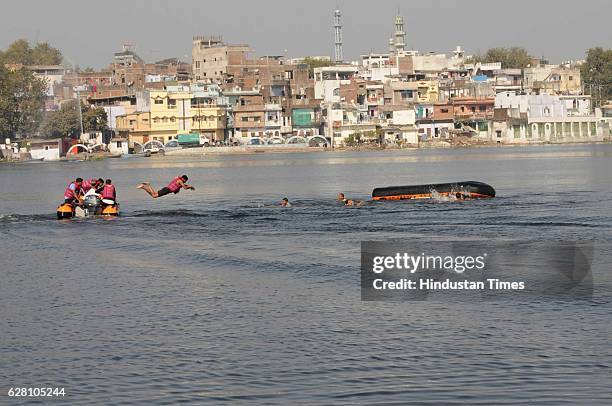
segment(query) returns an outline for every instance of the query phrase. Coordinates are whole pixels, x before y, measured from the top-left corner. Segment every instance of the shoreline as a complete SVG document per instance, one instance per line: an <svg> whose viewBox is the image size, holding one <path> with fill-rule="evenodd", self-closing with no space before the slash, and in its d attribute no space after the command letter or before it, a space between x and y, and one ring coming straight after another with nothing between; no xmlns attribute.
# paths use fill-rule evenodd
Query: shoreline
<svg viewBox="0 0 612 406"><path fill-rule="evenodd" d="M507 144L487 143L468 145L441 145L437 144L425 145L418 147L380 147L376 146L342 147L329 148L323 147L292 147L270 146L249 146L227 147L205 147L191 148L167 152L161 155L153 154L152 157L175 156L191 156L189 157L216 155L250 155L266 153L299 153L322 152L334 153L337 152L363 152L386 151L408 151L431 150L458 150L486 148L510 148L525 147L548 146L567 146L592 145L612 145L611 141L588 142L558 143L541 143Z"/></svg>
<svg viewBox="0 0 612 406"><path fill-rule="evenodd" d="M434 143L436 144L423 144L418 147L398 147L394 146L388 147L371 146L341 147L329 148L323 147L256 146L208 147L188 148L166 152L162 154L155 153L149 157L158 159L168 157L194 157L236 155L277 154L292 154L322 152L332 153L349 152L404 151L435 150L458 150L492 148L514 148L560 146L601 145L612 145L609 139L595 142L533 143L510 144L484 143L467 145L463 144L457 145ZM113 156L96 156L88 158L81 155L74 155L70 158L62 157L58 160L41 161L37 160L12 160L0 159L0 164L24 164L58 162L84 162L111 159L121 159L127 157L139 157L141 154L129 154L121 157Z"/></svg>

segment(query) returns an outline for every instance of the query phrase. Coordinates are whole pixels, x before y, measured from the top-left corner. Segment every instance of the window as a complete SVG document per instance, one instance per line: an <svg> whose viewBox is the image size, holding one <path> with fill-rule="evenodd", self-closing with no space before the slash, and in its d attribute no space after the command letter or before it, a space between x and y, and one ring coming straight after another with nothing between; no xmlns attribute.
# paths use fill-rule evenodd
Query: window
<svg viewBox="0 0 612 406"><path fill-rule="evenodd" d="M117 141L116 143L116 147L119 148L123 147L122 146L122 142L121 141Z"/></svg>
<svg viewBox="0 0 612 406"><path fill-rule="evenodd" d="M591 122L590 125L590 135L592 136L596 136L597 134L597 126L595 122Z"/></svg>
<svg viewBox="0 0 612 406"><path fill-rule="evenodd" d="M570 75L568 79L570 80L568 81L572 81L573 80L573 76Z"/></svg>
<svg viewBox="0 0 612 406"><path fill-rule="evenodd" d="M163 99L158 97L158 98L155 99L154 104L160 105L158 104L163 104Z"/></svg>
<svg viewBox="0 0 612 406"><path fill-rule="evenodd" d="M441 111L441 113L449 113L449 109L447 108L442 108Z"/></svg>
<svg viewBox="0 0 612 406"><path fill-rule="evenodd" d="M45 146L44 148L45 150L49 150L49 146Z"/></svg>
<svg viewBox="0 0 612 406"><path fill-rule="evenodd" d="M479 111L482 112L486 111L486 106L482 105L479 106Z"/></svg>
<svg viewBox="0 0 612 406"><path fill-rule="evenodd" d="M168 108L172 109L175 108L176 108L176 99L169 99L168 102Z"/></svg>
<svg viewBox="0 0 612 406"><path fill-rule="evenodd" d="M244 116L242 118L241 116L241 121L245 122L249 121L248 118L249 117Z"/></svg>
<svg viewBox="0 0 612 406"><path fill-rule="evenodd" d="M520 125L514 125L513 128L514 139L519 139L520 137Z"/></svg>

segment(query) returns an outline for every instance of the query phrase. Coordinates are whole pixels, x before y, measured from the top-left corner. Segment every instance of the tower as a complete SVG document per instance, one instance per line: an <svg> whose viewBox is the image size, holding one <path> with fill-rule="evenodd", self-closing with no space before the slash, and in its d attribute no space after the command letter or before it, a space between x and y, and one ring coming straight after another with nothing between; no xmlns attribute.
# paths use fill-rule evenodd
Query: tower
<svg viewBox="0 0 612 406"><path fill-rule="evenodd" d="M395 18L395 26L394 43L394 47L396 52L405 51L405 39L404 24L404 20L402 16L398 14Z"/></svg>
<svg viewBox="0 0 612 406"><path fill-rule="evenodd" d="M342 51L342 33L341 28L342 30L341 19L341 13L339 9L336 9L334 13L334 22L335 44L335 62L337 63L342 62L343 58Z"/></svg>

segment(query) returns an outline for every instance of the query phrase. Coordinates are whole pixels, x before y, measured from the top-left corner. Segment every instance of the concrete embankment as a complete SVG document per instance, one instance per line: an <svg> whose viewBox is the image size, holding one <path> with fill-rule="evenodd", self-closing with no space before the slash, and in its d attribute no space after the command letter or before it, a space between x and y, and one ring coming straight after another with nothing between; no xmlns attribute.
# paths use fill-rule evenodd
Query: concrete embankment
<svg viewBox="0 0 612 406"><path fill-rule="evenodd" d="M327 148L319 147L295 146L233 146L229 147L210 147L188 148L165 152L165 155L170 156L191 156L231 154L242 154L265 153L284 153L307 152L325 151Z"/></svg>

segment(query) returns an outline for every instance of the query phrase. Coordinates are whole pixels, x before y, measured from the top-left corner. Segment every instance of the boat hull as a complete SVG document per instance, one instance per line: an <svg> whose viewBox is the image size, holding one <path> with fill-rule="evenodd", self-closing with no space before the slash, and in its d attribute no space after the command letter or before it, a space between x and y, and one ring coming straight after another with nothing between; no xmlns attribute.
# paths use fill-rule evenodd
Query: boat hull
<svg viewBox="0 0 612 406"><path fill-rule="evenodd" d="M395 186L373 189L372 196L372 200L400 200L423 199L429 199L441 196L451 196L460 199L471 199L494 198L496 193L494 188L486 183L473 181L464 181L462 182L432 184L405 186Z"/></svg>
<svg viewBox="0 0 612 406"><path fill-rule="evenodd" d="M119 216L119 204L107 205L103 207L91 211L87 209L83 209L79 207L79 213L77 213L77 208L69 203L63 203L58 207L56 212L58 220L69 219L76 217L90 217L97 216L110 217L114 217Z"/></svg>

